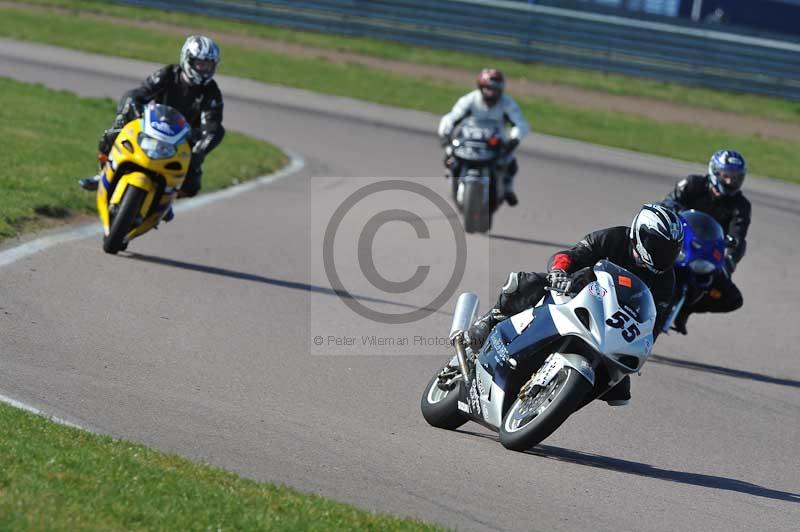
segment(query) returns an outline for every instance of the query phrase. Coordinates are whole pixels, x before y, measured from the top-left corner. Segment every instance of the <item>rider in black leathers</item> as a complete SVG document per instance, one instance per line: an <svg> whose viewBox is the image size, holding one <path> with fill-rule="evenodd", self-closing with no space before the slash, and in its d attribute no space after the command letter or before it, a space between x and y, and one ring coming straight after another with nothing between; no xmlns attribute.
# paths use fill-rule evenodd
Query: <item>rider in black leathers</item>
<svg viewBox="0 0 800 532"><path fill-rule="evenodd" d="M680 250L683 240L683 230L675 212L660 206L645 205L630 226L618 226L592 232L570 249L556 253L548 262L548 273L512 272L502 288L495 306L477 320L468 330L467 339L473 350L480 348L496 324L535 305L545 294L545 288L549 286L562 290L577 290L582 287L572 286L572 274L584 268L593 266L598 260L606 259L630 271L641 279L650 289L656 305L657 315L653 335L657 336L670 312L675 282L672 266ZM612 406L626 404L630 398L630 381L627 377L602 397Z"/></svg>
<svg viewBox="0 0 800 532"><path fill-rule="evenodd" d="M685 305L677 315L672 327L681 334L687 334L686 324L690 313L715 312L732 312L744 305L741 292L731 279L732 273L745 254L746 248L746 238L751 219L751 204L740 191L746 171L746 164L742 155L732 150L720 150L711 157L708 175L691 175L677 182L674 190L670 192L661 204L678 212L690 209L701 211L713 217L721 226L728 236L731 244L726 255L725 271L715 275L710 288L706 294L694 303Z"/></svg>
<svg viewBox="0 0 800 532"><path fill-rule="evenodd" d="M117 116L111 129L105 131L99 142L99 160L104 164L118 134L124 124L140 115L145 105L151 101L171 106L183 114L193 129L188 140L192 148L192 156L188 172L179 195L192 197L201 189L202 163L205 158L223 139L225 131L222 125L223 102L221 93L213 78L219 59L219 49L212 39L204 36L189 36L181 49L180 65L167 65L146 78L141 86L124 94L118 103ZM87 190L97 190L99 175L94 177L80 180L81 187Z"/></svg>

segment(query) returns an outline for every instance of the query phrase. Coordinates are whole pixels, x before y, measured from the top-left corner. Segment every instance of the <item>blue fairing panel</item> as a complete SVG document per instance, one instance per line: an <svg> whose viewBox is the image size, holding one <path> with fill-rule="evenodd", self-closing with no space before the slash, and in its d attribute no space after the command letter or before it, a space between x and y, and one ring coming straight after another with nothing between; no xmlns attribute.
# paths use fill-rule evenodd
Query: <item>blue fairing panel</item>
<svg viewBox="0 0 800 532"><path fill-rule="evenodd" d="M509 358L515 359L518 365L525 361L527 357L536 353L545 345L560 336L552 319L548 306L534 308L532 321L519 335L509 318L496 325L478 356L478 361L492 376L494 382L504 390L509 373L513 371L508 363Z"/></svg>

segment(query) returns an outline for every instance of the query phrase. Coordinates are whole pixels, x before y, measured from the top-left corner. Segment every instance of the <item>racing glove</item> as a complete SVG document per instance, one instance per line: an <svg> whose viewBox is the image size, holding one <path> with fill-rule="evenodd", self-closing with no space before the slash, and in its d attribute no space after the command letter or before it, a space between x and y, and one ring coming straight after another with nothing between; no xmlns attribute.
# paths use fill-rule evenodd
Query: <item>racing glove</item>
<svg viewBox="0 0 800 532"><path fill-rule="evenodd" d="M518 146L520 144L520 140L517 138L511 138L513 139L509 139L505 146L505 152L508 154L512 153Z"/></svg>
<svg viewBox="0 0 800 532"><path fill-rule="evenodd" d="M571 276L565 271L561 269L554 269L547 274L547 280L550 287L561 292L568 292L572 283Z"/></svg>

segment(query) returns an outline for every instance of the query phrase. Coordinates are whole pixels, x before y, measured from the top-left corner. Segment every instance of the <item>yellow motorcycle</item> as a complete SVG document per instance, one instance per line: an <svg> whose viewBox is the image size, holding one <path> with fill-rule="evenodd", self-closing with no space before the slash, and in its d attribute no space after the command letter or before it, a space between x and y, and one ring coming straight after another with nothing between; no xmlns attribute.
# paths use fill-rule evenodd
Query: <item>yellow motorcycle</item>
<svg viewBox="0 0 800 532"><path fill-rule="evenodd" d="M125 249L130 241L155 227L168 212L182 185L188 170L191 158L191 149L187 139L191 128L182 114L169 106L151 103L144 109L143 116L127 123L121 130L108 156L97 191L97 208L104 230L103 248L105 252L114 254Z"/></svg>

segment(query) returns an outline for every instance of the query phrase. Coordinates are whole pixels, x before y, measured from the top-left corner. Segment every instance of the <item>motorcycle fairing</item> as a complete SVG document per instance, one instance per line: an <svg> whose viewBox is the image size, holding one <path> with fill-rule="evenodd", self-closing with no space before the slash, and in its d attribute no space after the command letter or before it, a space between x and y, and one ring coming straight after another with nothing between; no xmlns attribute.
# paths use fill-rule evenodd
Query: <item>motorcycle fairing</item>
<svg viewBox="0 0 800 532"><path fill-rule="evenodd" d="M189 128L178 112L160 105L148 106L147 113L155 113L152 118L136 119L129 122L122 128L109 154L109 160L105 167L96 196L98 212L103 225L104 233L108 236L111 224L109 209L120 202L127 186L135 186L148 192L140 211L143 223L128 233L128 239L141 235L156 225L168 208L182 184L191 159L191 149L186 139ZM166 159L151 159L141 148L138 141L139 135L149 128L151 133L156 133L152 125L156 123L167 125L160 134L163 139L166 133L173 133L167 138L177 138L179 142L174 156ZM165 123L159 117L168 115L168 119ZM156 183L156 179L163 180L163 184Z"/></svg>
<svg viewBox="0 0 800 532"><path fill-rule="evenodd" d="M683 307L694 303L704 296L711 286L715 276L724 270L726 244L724 230L713 217L703 212L692 209L679 214L684 228L684 245L674 265L676 281L672 307L661 331L668 333ZM696 267L701 263L705 269L701 271Z"/></svg>
<svg viewBox="0 0 800 532"><path fill-rule="evenodd" d="M718 222L708 214L694 210L689 210L680 214L685 234L683 248L675 264L676 275L686 284L696 288L707 289L713 279L714 274L723 270L726 245L724 232ZM693 264L697 261L703 262L710 271L701 273L694 271Z"/></svg>
<svg viewBox="0 0 800 532"><path fill-rule="evenodd" d="M453 154L462 161L474 164L486 164L497 158L500 154L500 146L503 139L503 132L496 122L489 120L477 120L471 117L461 124L451 144L453 148Z"/></svg>
<svg viewBox="0 0 800 532"><path fill-rule="evenodd" d="M527 310L496 325L483 347L477 355L476 366L468 386L462 388L461 400L468 408L470 417L475 421L496 429L501 422L507 389L515 367L530 356L541 351L543 347L560 336L546 306Z"/></svg>
<svg viewBox="0 0 800 532"><path fill-rule="evenodd" d="M629 272L607 261L599 261L594 269L597 280L588 284L570 300L561 304L548 304L526 310L496 325L477 357L476 367L468 386L463 388L462 399L469 407L471 417L476 421L497 428L501 422L506 394L510 392L509 383L515 369L531 362L539 364L548 356L556 357L555 362L573 367L594 385L594 368L588 367L583 356L567 353L553 353L543 348L563 337L572 336L580 339L591 349L613 363L607 366L611 387L628 374L637 371L649 356L653 343L652 331L655 321L655 305L649 290L644 283ZM607 318L604 323L596 323L594 316Z"/></svg>

